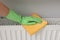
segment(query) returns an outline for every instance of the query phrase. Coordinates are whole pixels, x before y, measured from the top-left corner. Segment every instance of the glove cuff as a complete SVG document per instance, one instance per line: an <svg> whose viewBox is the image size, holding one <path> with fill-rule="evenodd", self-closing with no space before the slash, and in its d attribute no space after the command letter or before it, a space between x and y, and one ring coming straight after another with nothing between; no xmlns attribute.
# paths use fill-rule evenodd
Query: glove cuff
<svg viewBox="0 0 60 40"><path fill-rule="evenodd" d="M7 16L5 17L8 19L16 22L21 23L21 16L18 16L13 10L9 10L9 12Z"/></svg>

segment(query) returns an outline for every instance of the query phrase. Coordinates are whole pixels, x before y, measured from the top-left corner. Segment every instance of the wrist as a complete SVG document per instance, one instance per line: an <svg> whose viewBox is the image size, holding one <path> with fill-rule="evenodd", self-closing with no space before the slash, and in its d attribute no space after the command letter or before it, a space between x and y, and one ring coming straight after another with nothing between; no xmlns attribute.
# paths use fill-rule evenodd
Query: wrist
<svg viewBox="0 0 60 40"><path fill-rule="evenodd" d="M7 7L2 3L0 3L0 16L6 16L7 15L9 11L8 7Z"/></svg>

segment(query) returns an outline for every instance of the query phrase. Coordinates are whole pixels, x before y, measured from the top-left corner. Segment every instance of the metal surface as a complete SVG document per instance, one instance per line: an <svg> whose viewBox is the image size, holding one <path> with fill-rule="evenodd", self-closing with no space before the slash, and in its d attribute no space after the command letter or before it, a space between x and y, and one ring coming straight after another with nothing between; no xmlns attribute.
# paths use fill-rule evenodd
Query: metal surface
<svg viewBox="0 0 60 40"><path fill-rule="evenodd" d="M18 26L14 25L9 25L11 26L0 26L0 40L60 40L60 25L48 25L44 28L38 32L31 36L23 29L21 25L16 25Z"/></svg>

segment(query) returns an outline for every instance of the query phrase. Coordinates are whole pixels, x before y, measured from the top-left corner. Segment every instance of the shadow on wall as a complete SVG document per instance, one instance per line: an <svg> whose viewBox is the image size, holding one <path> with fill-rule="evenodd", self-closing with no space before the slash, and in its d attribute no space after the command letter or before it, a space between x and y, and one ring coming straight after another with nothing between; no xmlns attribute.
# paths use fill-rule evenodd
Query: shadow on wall
<svg viewBox="0 0 60 40"><path fill-rule="evenodd" d="M29 15L33 12L35 12L42 16L43 17L60 17L60 1L58 0L1 0L3 3L11 9L12 9L17 12L17 13L25 16L25 15Z"/></svg>

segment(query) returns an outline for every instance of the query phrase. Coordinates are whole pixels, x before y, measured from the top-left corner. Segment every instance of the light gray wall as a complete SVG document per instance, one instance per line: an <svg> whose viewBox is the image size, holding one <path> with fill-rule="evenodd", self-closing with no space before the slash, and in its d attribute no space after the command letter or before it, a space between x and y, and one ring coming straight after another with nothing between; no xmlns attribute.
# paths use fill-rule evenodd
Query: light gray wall
<svg viewBox="0 0 60 40"><path fill-rule="evenodd" d="M31 14L31 13L35 12L42 16L43 17L60 17L60 0L0 0L11 9L12 9L18 13L18 14L27 15Z"/></svg>

